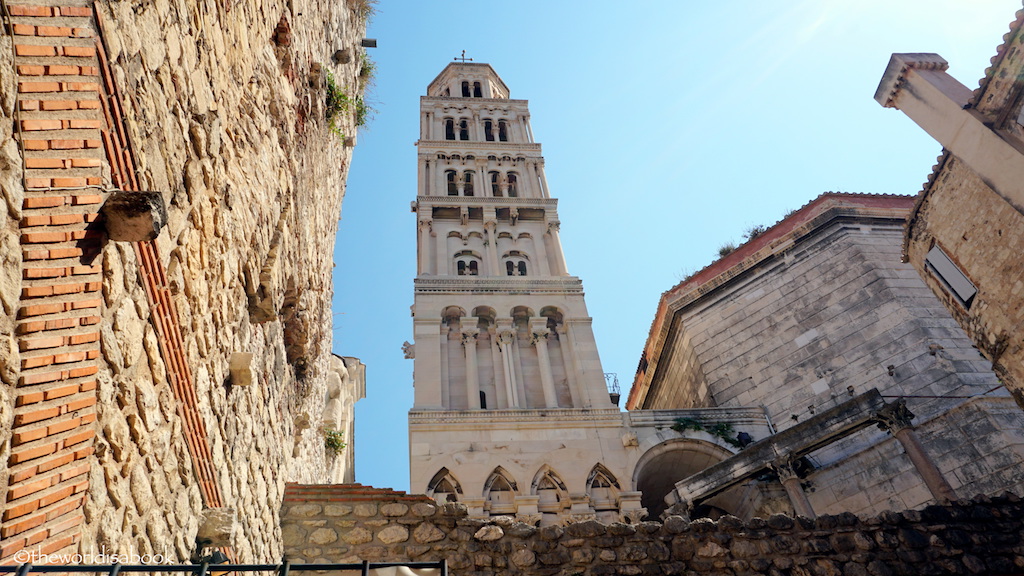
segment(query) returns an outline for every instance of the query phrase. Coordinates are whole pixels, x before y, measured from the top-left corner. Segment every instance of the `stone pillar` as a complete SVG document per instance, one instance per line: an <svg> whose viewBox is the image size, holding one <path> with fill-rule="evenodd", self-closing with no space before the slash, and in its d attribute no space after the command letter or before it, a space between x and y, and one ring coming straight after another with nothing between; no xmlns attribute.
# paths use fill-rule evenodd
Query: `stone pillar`
<svg viewBox="0 0 1024 576"><path fill-rule="evenodd" d="M550 331L546 326L538 325L536 326L531 326L531 342L535 347L537 351L540 375L546 408L557 408L558 404L557 395L554 386L548 350L548 338Z"/></svg>
<svg viewBox="0 0 1024 576"><path fill-rule="evenodd" d="M494 408L505 409L510 406L510 399L507 388L501 351L498 341L498 335L494 326L490 326L489 331L491 346L490 345L491 353L496 395Z"/></svg>
<svg viewBox="0 0 1024 576"><path fill-rule="evenodd" d="M466 328L462 330L461 335L462 343L465 349L466 367L466 383L467 405L470 410L479 410L481 407L479 395L479 374L477 356L477 339L479 332L478 328L473 328Z"/></svg>
<svg viewBox="0 0 1024 576"><path fill-rule="evenodd" d="M536 166L537 166L538 179L538 183L540 187L540 193L539 197L544 198L550 198L549 191L546 184L546 177L543 162L538 162Z"/></svg>
<svg viewBox="0 0 1024 576"><path fill-rule="evenodd" d="M507 397L511 408L517 408L521 407L516 387L516 373L513 355L513 345L516 337L510 321L505 321L509 323L505 326L499 325L497 329L498 335L498 339L502 361L502 365Z"/></svg>
<svg viewBox="0 0 1024 576"><path fill-rule="evenodd" d="M894 402L890 403L874 414L880 428L892 434L902 446L919 474L936 501L940 503L957 500L957 496L951 486L933 461L924 450L911 425L914 415L906 406L905 400L901 398Z"/></svg>
<svg viewBox="0 0 1024 576"><path fill-rule="evenodd" d="M801 485L800 479L795 470L795 459L790 456L783 456L771 464L771 468L777 473L782 484L794 508L797 515L804 516L808 518L815 518L816 515Z"/></svg>
<svg viewBox="0 0 1024 576"><path fill-rule="evenodd" d="M448 355L449 327L446 321L442 320L440 332L440 396L442 404L445 409L451 409L448 362Z"/></svg>
<svg viewBox="0 0 1024 576"><path fill-rule="evenodd" d="M423 275L428 275L431 273L430 266L430 243L432 231L432 221L429 219L421 219L419 222L419 243L418 274Z"/></svg>
<svg viewBox="0 0 1024 576"><path fill-rule="evenodd" d="M575 372L575 359L572 353L569 338L568 329L563 320L563 322L556 325L556 330L562 356L564 370L572 403L572 407L580 407L580 396L577 387L578 384Z"/></svg>
<svg viewBox="0 0 1024 576"><path fill-rule="evenodd" d="M553 275L560 276L566 276L568 275L558 234L560 227L560 222L557 220L550 220L548 224L547 234L552 244L551 249L547 251L548 255L552 258L554 264L552 271Z"/></svg>
<svg viewBox="0 0 1024 576"><path fill-rule="evenodd" d="M486 220L484 224L486 248L487 268L487 274L493 276L501 275L497 251L497 234L496 230L497 224L496 220Z"/></svg>
<svg viewBox="0 0 1024 576"><path fill-rule="evenodd" d="M535 261L533 274L544 276L550 275L550 266L546 249L544 239L531 236L530 240L532 244Z"/></svg>

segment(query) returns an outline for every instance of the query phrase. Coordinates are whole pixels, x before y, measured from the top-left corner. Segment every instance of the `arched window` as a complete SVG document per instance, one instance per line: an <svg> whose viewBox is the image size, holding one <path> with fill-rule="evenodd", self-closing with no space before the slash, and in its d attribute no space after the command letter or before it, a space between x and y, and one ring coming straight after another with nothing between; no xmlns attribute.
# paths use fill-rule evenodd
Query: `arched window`
<svg viewBox="0 0 1024 576"><path fill-rule="evenodd" d="M445 140L455 140L454 119L450 118L444 118L445 128Z"/></svg>
<svg viewBox="0 0 1024 576"><path fill-rule="evenodd" d="M473 96L476 97L482 97L482 92L481 83L479 82L474 82L473 87Z"/></svg>
<svg viewBox="0 0 1024 576"><path fill-rule="evenodd" d="M526 276L527 274L526 262L524 261L519 261L517 265L518 273L519 276Z"/></svg>
<svg viewBox="0 0 1024 576"><path fill-rule="evenodd" d="M499 177L500 177L499 173L495 171L492 171L488 173L491 189L491 195L494 197L500 197L502 196L500 188Z"/></svg>
<svg viewBox="0 0 1024 576"><path fill-rule="evenodd" d="M505 142L509 140L508 135L509 129L508 124L506 120L499 120L498 124L499 140Z"/></svg>
<svg viewBox="0 0 1024 576"><path fill-rule="evenodd" d="M485 483L483 495L486 501L486 507L492 515L507 514L516 512L515 499L517 490L516 483L500 465L491 474Z"/></svg>
<svg viewBox="0 0 1024 576"><path fill-rule="evenodd" d="M447 170L445 174L447 186L447 194L450 196L458 196L457 182L456 178L458 174L453 170Z"/></svg>
<svg viewBox="0 0 1024 576"><path fill-rule="evenodd" d="M468 120L464 119L460 119L459 124L459 140L469 140Z"/></svg>
<svg viewBox="0 0 1024 576"><path fill-rule="evenodd" d="M478 256L470 251L464 250L455 255L456 263L456 274L462 276L475 276L479 275L480 267L480 260Z"/></svg>
<svg viewBox="0 0 1024 576"><path fill-rule="evenodd" d="M527 259L526 255L518 251L513 250L505 255L505 265L507 276L527 276Z"/></svg>
<svg viewBox="0 0 1024 576"><path fill-rule="evenodd" d="M506 265L507 275L511 276L515 275L515 264L511 261L506 261Z"/></svg>
<svg viewBox="0 0 1024 576"><path fill-rule="evenodd" d="M484 120L484 132L486 141L494 141L495 138L493 130L494 126L492 121L488 119L489 120Z"/></svg>
<svg viewBox="0 0 1024 576"><path fill-rule="evenodd" d="M461 86L462 90L462 96L465 97L470 97L470 85L468 81L463 81Z"/></svg>
<svg viewBox="0 0 1024 576"><path fill-rule="evenodd" d="M438 503L453 502L458 501L459 496L463 493L461 486L455 477L451 474L447 468L441 468L432 478L429 483L426 491L427 495L433 497Z"/></svg>
<svg viewBox="0 0 1024 576"><path fill-rule="evenodd" d="M463 182L464 196L474 196L473 178L474 174L472 171L466 171L463 175Z"/></svg>
<svg viewBox="0 0 1024 576"><path fill-rule="evenodd" d="M507 175L508 187L508 197L518 197L518 178L517 174L513 172L509 172Z"/></svg>

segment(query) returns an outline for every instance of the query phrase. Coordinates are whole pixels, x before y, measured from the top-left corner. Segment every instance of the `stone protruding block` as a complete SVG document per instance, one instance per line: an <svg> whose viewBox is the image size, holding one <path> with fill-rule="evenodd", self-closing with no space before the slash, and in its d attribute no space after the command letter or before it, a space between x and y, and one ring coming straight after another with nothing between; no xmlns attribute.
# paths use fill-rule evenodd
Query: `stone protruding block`
<svg viewBox="0 0 1024 576"><path fill-rule="evenodd" d="M223 508L210 508L202 511L199 529L196 538L207 546L214 547L225 547L232 546L232 537L237 524L237 515L235 509L225 507Z"/></svg>
<svg viewBox="0 0 1024 576"><path fill-rule="evenodd" d="M154 240L167 222L168 216L162 193L153 191L114 191L108 198L101 209L109 239L115 241L139 242Z"/></svg>
<svg viewBox="0 0 1024 576"><path fill-rule="evenodd" d="M231 356L229 362L229 370L231 377L231 384L237 386L248 386L252 384L253 377L251 368L253 353L234 352Z"/></svg>

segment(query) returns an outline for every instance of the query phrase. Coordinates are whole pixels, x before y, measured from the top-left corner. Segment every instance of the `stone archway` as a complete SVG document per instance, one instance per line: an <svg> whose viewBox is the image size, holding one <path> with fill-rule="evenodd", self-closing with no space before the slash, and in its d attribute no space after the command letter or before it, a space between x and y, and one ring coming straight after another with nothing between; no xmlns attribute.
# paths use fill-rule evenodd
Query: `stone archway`
<svg viewBox="0 0 1024 576"><path fill-rule="evenodd" d="M636 489L643 494L641 503L648 511L648 519L657 520L668 506L664 498L673 491L677 482L732 456L732 452L715 444L702 440L687 438L679 438L662 442L649 449L637 462L633 475L633 483Z"/></svg>

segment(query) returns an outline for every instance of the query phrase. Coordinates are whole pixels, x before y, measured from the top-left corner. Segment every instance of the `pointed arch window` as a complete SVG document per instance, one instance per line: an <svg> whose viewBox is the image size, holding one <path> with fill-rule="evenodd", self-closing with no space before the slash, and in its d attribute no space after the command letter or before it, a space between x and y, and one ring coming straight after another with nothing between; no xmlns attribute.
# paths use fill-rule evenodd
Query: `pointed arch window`
<svg viewBox="0 0 1024 576"><path fill-rule="evenodd" d="M554 471L545 466L534 481L533 493L539 497L538 504L539 511L543 513L558 513L572 503L564 483Z"/></svg>
<svg viewBox="0 0 1024 576"><path fill-rule="evenodd" d="M491 474L485 483L483 496L486 502L485 506L491 515L516 513L515 497L517 492L516 482L500 465Z"/></svg>
<svg viewBox="0 0 1024 576"><path fill-rule="evenodd" d="M426 493L440 503L451 502L458 501L459 497L463 494L462 487L455 477L451 474L447 468L441 468L432 478L428 484Z"/></svg>
<svg viewBox="0 0 1024 576"><path fill-rule="evenodd" d="M620 490L619 483L615 477L607 468L600 464L596 464L588 476L587 485L587 493L595 510L604 510L615 509L617 506L618 495Z"/></svg>

